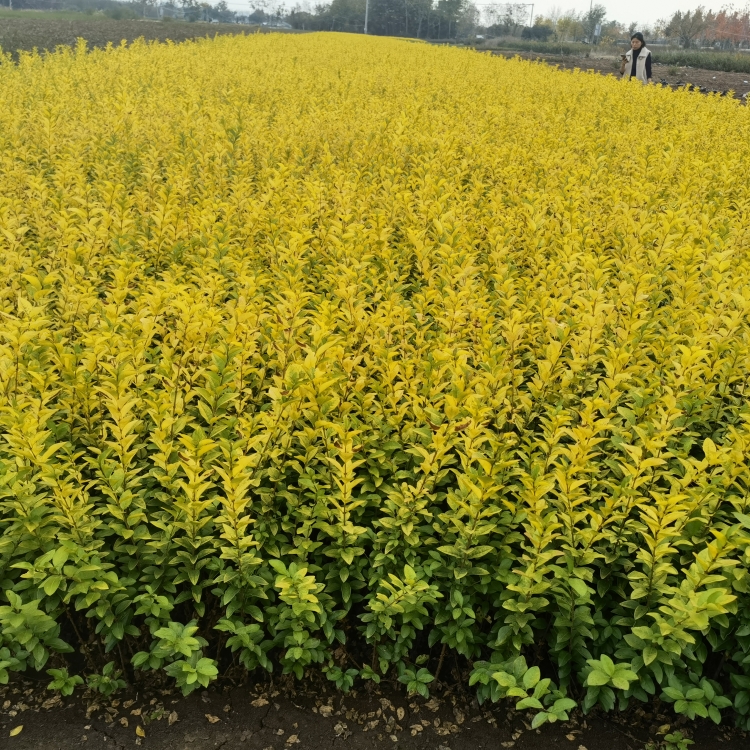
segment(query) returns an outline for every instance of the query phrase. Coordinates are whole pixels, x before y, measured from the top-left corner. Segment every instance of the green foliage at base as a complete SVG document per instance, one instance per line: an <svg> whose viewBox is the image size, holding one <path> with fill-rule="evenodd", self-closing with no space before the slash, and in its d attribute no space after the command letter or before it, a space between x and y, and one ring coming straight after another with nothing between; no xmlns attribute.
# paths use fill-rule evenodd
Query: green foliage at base
<svg viewBox="0 0 750 750"><path fill-rule="evenodd" d="M653 61L664 65L685 66L727 72L750 73L750 52L737 53L688 50L669 50L657 50L653 54Z"/></svg>
<svg viewBox="0 0 750 750"><path fill-rule="evenodd" d="M599 76L560 76L549 67L454 49L360 35L258 35L182 45L141 45L87 53L85 46L0 67L0 536L0 682L23 670L49 671L52 689L67 694L83 681L102 695L156 676L189 694L228 674L323 675L341 690L385 681L424 697L448 679L470 683L482 701L506 701L533 715L534 726L565 720L572 709L615 711L660 698L677 715L750 726L750 120L737 101L683 95Z"/></svg>

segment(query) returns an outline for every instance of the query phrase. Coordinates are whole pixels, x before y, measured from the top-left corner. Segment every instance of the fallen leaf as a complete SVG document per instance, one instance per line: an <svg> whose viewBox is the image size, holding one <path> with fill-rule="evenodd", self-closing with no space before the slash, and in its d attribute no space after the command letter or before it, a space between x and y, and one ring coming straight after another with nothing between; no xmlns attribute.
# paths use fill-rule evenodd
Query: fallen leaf
<svg viewBox="0 0 750 750"><path fill-rule="evenodd" d="M23 729L23 725L18 725L18 726L10 730L9 736L13 737L18 735L19 734L20 734Z"/></svg>
<svg viewBox="0 0 750 750"><path fill-rule="evenodd" d="M135 700L126 700L128 701L124 701L122 705L125 710L135 703Z"/></svg>
<svg viewBox="0 0 750 750"><path fill-rule="evenodd" d="M403 707L399 707L396 712L397 713L397 717L399 721L403 720L405 715L405 711Z"/></svg>
<svg viewBox="0 0 750 750"><path fill-rule="evenodd" d="M134 716L140 716L142 713L142 709L140 708L136 708L138 709L134 709L129 713ZM126 707L124 706L123 706L124 708Z"/></svg>
<svg viewBox="0 0 750 750"><path fill-rule="evenodd" d="M169 726L173 725L174 723L178 721L178 715L176 711L172 711L169 715L168 718L168 722Z"/></svg>
<svg viewBox="0 0 750 750"><path fill-rule="evenodd" d="M56 706L62 702L60 695L55 695L55 696L44 701L42 705L43 709L49 709ZM94 704L93 708L89 707L91 711L98 709L100 707L96 704ZM87 715L90 715L88 709L87 711Z"/></svg>
<svg viewBox="0 0 750 750"><path fill-rule="evenodd" d="M286 745L298 744L300 741L297 736L298 735L294 734L288 737L286 741Z"/></svg>
<svg viewBox="0 0 750 750"><path fill-rule="evenodd" d="M321 715L325 717L330 717L333 711L333 707L326 705L319 707L318 712Z"/></svg>
<svg viewBox="0 0 750 750"><path fill-rule="evenodd" d="M570 741L574 741L576 738L574 734L571 733L566 735L566 739L567 739Z"/></svg>
<svg viewBox="0 0 750 750"><path fill-rule="evenodd" d="M124 727L128 727L128 719L125 717L121 717L119 723Z"/></svg>
<svg viewBox="0 0 750 750"><path fill-rule="evenodd" d="M210 722L208 723L214 724L218 722L220 722L220 718L214 715L209 714L205 714L205 718Z"/></svg>
<svg viewBox="0 0 750 750"><path fill-rule="evenodd" d="M138 725L137 727L136 725L136 734L140 737L145 737L146 735L145 731L142 726Z"/></svg>
<svg viewBox="0 0 750 750"><path fill-rule="evenodd" d="M251 706L258 708L265 706L269 703L267 699L262 696L258 698L251 702Z"/></svg>
<svg viewBox="0 0 750 750"><path fill-rule="evenodd" d="M440 702L433 696L429 701L425 703L425 707L429 709L429 710L433 712L437 712L440 706Z"/></svg>
<svg viewBox="0 0 750 750"><path fill-rule="evenodd" d="M505 748L510 748L514 746L516 742L512 741L508 741L504 742L501 742L501 746Z"/></svg>
<svg viewBox="0 0 750 750"><path fill-rule="evenodd" d="M587 748L583 745L579 745L578 750L587 750Z"/></svg>
<svg viewBox="0 0 750 750"><path fill-rule="evenodd" d="M345 739L351 735L351 731L348 728L346 723L340 722L334 726L334 732L337 737L341 737Z"/></svg>
<svg viewBox="0 0 750 750"><path fill-rule="evenodd" d="M284 730L280 728L274 732L277 736L281 736L284 734Z"/></svg>

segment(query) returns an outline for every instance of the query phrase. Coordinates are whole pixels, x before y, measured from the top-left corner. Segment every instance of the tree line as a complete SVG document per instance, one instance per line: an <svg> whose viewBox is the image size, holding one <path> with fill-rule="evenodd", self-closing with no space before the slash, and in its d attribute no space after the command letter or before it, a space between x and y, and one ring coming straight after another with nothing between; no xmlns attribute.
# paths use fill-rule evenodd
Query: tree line
<svg viewBox="0 0 750 750"><path fill-rule="evenodd" d="M671 41L684 47L709 46L724 48L750 47L750 5L741 11L731 6L715 11L700 6L693 10L679 11L652 24L640 24L635 21L608 19L606 9L598 4L581 13L553 11L545 16L539 15L532 19L530 5L520 4L476 5L468 0L369 0L368 33L381 35L404 36L428 39L453 39L479 35L486 37L512 36L549 41L593 42L626 39L636 30L642 31L647 39ZM311 7L258 6L252 16L261 20L282 19L297 29L337 31L360 33L364 31L366 0L332 0Z"/></svg>
<svg viewBox="0 0 750 750"><path fill-rule="evenodd" d="M371 34L442 40L476 38L519 37L543 41L588 42L627 40L634 31L641 31L647 39L671 41L683 47L710 47L724 49L750 48L750 4L743 9L726 7L716 11L700 6L692 10L678 11L669 17L647 25L608 19L605 7L598 4L581 13L556 11L532 18L530 4L475 4L468 0L369 0L367 32ZM283 23L300 30L362 33L365 29L366 0L333 0L305 6L295 4L290 8L274 0L256 0L252 10L244 14L231 10L225 0L212 4L203 0L0 0L0 4L17 8L50 8L103 13L113 18L134 18L152 15L146 11L158 4L180 8L184 21L214 20L229 23L237 22L276 25Z"/></svg>
<svg viewBox="0 0 750 750"><path fill-rule="evenodd" d="M592 12L577 14L572 12L562 13L554 12L545 17L538 16L534 25L539 29L546 29L547 36L557 41L588 41L592 34L592 28L598 23L602 24L601 38L606 39L629 38L634 31L641 31L648 41L658 39L677 44L682 47L712 47L724 49L750 47L750 5L742 11L732 7L717 11L707 10L701 6L693 10L677 11L669 17L661 19L652 24L641 25L635 22L624 23L606 19L605 8L595 5Z"/></svg>

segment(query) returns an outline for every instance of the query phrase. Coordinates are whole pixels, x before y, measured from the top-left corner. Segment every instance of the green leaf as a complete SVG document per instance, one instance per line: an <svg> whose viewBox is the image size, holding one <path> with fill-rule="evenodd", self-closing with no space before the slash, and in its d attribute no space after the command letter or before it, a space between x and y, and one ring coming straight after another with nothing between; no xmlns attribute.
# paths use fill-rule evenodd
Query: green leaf
<svg viewBox="0 0 750 750"><path fill-rule="evenodd" d="M610 677L611 677L615 674L616 668L614 664L610 658L606 654L602 654L600 660L601 670L605 673Z"/></svg>
<svg viewBox="0 0 750 750"><path fill-rule="evenodd" d="M498 682L498 684L506 688L515 687L516 683L516 680L514 676L503 671L499 671L492 674L492 678Z"/></svg>
<svg viewBox="0 0 750 750"><path fill-rule="evenodd" d="M528 690L535 686L539 682L540 678L540 671L539 667L534 666L526 671L523 677L523 686Z"/></svg>
<svg viewBox="0 0 750 750"><path fill-rule="evenodd" d="M69 554L67 549L63 547L58 547L54 554L52 558L52 564L57 570L61 569L68 559Z"/></svg>
<svg viewBox="0 0 750 750"><path fill-rule="evenodd" d="M680 700L684 700L685 696L681 691L675 688L671 687L663 687L663 692L667 697L673 701Z"/></svg>
<svg viewBox="0 0 750 750"><path fill-rule="evenodd" d="M531 708L543 710L543 706L539 700L533 697L527 697L517 702L516 707L517 710L523 710Z"/></svg>
<svg viewBox="0 0 750 750"><path fill-rule="evenodd" d="M571 587L580 598L586 598L588 595L588 588L585 583L585 582L580 579L576 578L569 578L568 582Z"/></svg>
<svg viewBox="0 0 750 750"><path fill-rule="evenodd" d="M57 590L63 581L62 577L57 575L53 575L46 579L44 583L42 588L47 596L52 596Z"/></svg>
<svg viewBox="0 0 750 750"><path fill-rule="evenodd" d="M611 678L611 685L619 689L623 690L627 690L629 686L628 680L622 678L617 674Z"/></svg>
<svg viewBox="0 0 750 750"><path fill-rule="evenodd" d="M557 714L569 711L576 707L576 703L573 699L569 698L560 698L555 701L553 706L548 710Z"/></svg>
<svg viewBox="0 0 750 750"><path fill-rule="evenodd" d="M586 684L590 686L600 686L607 685L610 680L610 675L600 670L594 669L589 674L586 680Z"/></svg>

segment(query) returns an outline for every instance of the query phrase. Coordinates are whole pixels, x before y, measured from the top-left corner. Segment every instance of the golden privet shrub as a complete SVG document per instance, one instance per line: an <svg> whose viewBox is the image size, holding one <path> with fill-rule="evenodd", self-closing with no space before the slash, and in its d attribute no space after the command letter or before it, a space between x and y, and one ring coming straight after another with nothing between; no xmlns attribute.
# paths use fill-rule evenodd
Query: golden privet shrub
<svg viewBox="0 0 750 750"><path fill-rule="evenodd" d="M63 655L72 645L84 651L90 683L97 688L163 669L186 693L226 670L263 668L297 674L318 664L340 688L388 674L421 694L451 670L478 687L480 700L513 697L540 722L565 718L577 700L584 710L662 697L681 714L745 720L750 708L749 488L750 266L750 110L738 102L401 40L315 34L238 37L178 45L137 44L87 53L84 47L0 64L0 579L0 673L54 664L56 684L69 684Z"/></svg>

